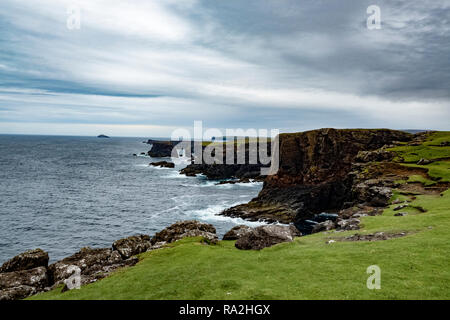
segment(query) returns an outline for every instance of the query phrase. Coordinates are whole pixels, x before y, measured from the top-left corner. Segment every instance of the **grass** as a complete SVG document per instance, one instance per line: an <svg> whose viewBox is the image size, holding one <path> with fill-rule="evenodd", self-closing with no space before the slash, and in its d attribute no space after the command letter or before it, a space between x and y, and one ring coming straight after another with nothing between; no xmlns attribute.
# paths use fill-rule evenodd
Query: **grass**
<svg viewBox="0 0 450 320"><path fill-rule="evenodd" d="M430 160L448 158L450 159L450 146L441 147L439 146L441 142L450 141L450 132L442 131L438 131L430 134L429 138L425 142L418 146L414 146L404 145L389 149L396 152L403 158L405 163L417 163L421 158Z"/></svg>
<svg viewBox="0 0 450 320"><path fill-rule="evenodd" d="M393 204L379 216L361 218L362 228L357 231L321 233L299 238L290 243L284 243L258 251L244 251L236 249L233 241L221 241L216 245L203 245L200 238L184 239L165 248L141 254L140 261L136 266L117 271L107 278L76 290L61 293L60 288L30 297L31 300L50 299L289 299L450 299L450 189L438 195L418 195L413 198L394 191L393 200L408 201L410 206L400 211L409 213L405 216L396 218ZM438 141L447 141L450 133L436 133L421 147L398 146L404 159L411 160L410 166L418 157L441 158L450 154L442 147L432 147ZM327 240L356 233L372 233L381 231L388 232L408 232L407 236L384 241L364 242L338 242L326 244ZM409 180L427 184L448 179L449 162L439 161L426 166L433 181L420 176L410 176ZM378 265L381 269L381 290L369 290L366 286L366 268L371 265ZM418 208L423 208L427 212L421 212Z"/></svg>
<svg viewBox="0 0 450 320"><path fill-rule="evenodd" d="M243 251L235 249L233 241L222 241L217 245L202 245L199 238L184 239L167 248L145 253L140 256L141 260L136 266L119 271L105 279L77 290L60 293L59 289L31 297L31 299L450 299L450 294L450 193L449 189L440 196L418 196L410 205L425 208L428 212L396 218L391 207L381 216L362 218L363 228L358 232L369 233L380 231L410 231L410 235L402 238L372 242L340 242L325 244L329 237L341 237L355 232L319 234L298 238L293 242L279 245L259 251ZM367 290L366 285L366 268L374 264L380 266L382 273L381 290Z"/></svg>

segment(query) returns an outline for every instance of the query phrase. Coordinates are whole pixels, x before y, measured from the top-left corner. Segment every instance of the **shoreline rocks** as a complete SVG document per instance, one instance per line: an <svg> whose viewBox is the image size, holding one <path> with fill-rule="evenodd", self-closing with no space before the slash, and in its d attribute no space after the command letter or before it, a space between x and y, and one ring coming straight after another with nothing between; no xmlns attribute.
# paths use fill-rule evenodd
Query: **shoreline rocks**
<svg viewBox="0 0 450 320"><path fill-rule="evenodd" d="M5 262L0 268L0 273L18 271L26 270L31 269L38 267L48 267L49 258L48 253L38 248L39 249L29 250L20 254Z"/></svg>
<svg viewBox="0 0 450 320"><path fill-rule="evenodd" d="M171 162L165 161L161 161L157 162L153 162L148 165L167 168L174 168L175 166L175 164Z"/></svg>
<svg viewBox="0 0 450 320"><path fill-rule="evenodd" d="M277 244L285 242L293 242L294 237L302 235L294 226L266 225L265 225L264 226L260 226L247 231L242 234L235 243L235 247L241 250L260 250L267 247L270 247Z"/></svg>
<svg viewBox="0 0 450 320"><path fill-rule="evenodd" d="M214 226L210 224L204 223L199 222L194 220L183 221L177 222L157 233L152 237L151 242L152 245L164 243L171 243L186 237L196 237L200 236L204 238L213 243L217 242L218 238L216 234L216 230Z"/></svg>
<svg viewBox="0 0 450 320"><path fill-rule="evenodd" d="M133 236L115 241L112 245L113 250L118 251L122 258L127 259L133 256L147 251L151 246L150 240L150 236L146 235L136 235L138 236Z"/></svg>

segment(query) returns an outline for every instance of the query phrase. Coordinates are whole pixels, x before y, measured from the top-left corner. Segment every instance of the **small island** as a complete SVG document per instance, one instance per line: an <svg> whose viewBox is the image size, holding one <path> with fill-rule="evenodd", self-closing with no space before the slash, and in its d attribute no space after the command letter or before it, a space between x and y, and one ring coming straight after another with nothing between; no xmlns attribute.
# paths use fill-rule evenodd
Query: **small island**
<svg viewBox="0 0 450 320"><path fill-rule="evenodd" d="M111 138L109 136L102 134L101 134L96 137L98 138Z"/></svg>

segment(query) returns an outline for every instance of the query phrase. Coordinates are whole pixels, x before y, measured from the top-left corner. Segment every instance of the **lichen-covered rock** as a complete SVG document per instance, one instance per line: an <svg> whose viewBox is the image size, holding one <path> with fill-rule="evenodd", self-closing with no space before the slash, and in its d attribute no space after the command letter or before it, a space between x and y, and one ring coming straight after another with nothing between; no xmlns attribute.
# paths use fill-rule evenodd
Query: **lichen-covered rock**
<svg viewBox="0 0 450 320"><path fill-rule="evenodd" d="M115 241L112 246L114 250L118 251L123 259L127 259L133 256L146 251L150 248L151 245L150 240L150 236L146 235L137 235Z"/></svg>
<svg viewBox="0 0 450 320"><path fill-rule="evenodd" d="M136 257L124 260L118 251L114 251L109 248L102 248L94 249L86 247L73 255L53 264L48 267L50 279L52 283L59 284L72 275L70 271L70 266L78 266L81 270L81 283L84 284L92 282L105 277L111 272L121 267L134 265L139 261Z"/></svg>
<svg viewBox="0 0 450 320"><path fill-rule="evenodd" d="M263 225L253 229L245 234L236 241L235 247L242 250L260 250L264 248L272 246L280 243L293 241L294 237L301 235L294 226L267 225Z"/></svg>
<svg viewBox="0 0 450 320"><path fill-rule="evenodd" d="M39 249L30 250L20 254L14 257L3 264L0 268L0 273L7 272L26 270L32 269L38 267L47 267L49 259L48 253L38 248Z"/></svg>
<svg viewBox="0 0 450 320"><path fill-rule="evenodd" d="M41 266L36 268L25 270L1 273L0 274L0 300L10 300L21 299L43 290L48 284L47 268Z"/></svg>
<svg viewBox="0 0 450 320"><path fill-rule="evenodd" d="M240 238L252 230L252 228L248 226L244 225L238 225L229 230L223 237L223 240L236 240Z"/></svg>
<svg viewBox="0 0 450 320"><path fill-rule="evenodd" d="M151 240L151 244L153 245L160 242L170 243L181 239L187 237L196 237L201 236L205 238L211 242L216 242L218 238L217 239L216 231L215 227L210 224L204 223L199 222L194 220L185 221L177 222L157 233L153 236Z"/></svg>

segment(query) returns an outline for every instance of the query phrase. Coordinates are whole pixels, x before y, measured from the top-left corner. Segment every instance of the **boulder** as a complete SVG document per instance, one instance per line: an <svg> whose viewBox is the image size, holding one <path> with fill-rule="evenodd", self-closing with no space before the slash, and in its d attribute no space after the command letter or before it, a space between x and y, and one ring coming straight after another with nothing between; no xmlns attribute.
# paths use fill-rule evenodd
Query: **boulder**
<svg viewBox="0 0 450 320"><path fill-rule="evenodd" d="M216 231L215 227L210 224L204 223L199 222L194 220L185 221L177 222L157 233L152 237L151 242L152 245L163 242L164 243L171 243L186 237L196 237L201 236L212 242L216 242L218 238L217 239Z"/></svg>
<svg viewBox="0 0 450 320"><path fill-rule="evenodd" d="M235 247L242 250L260 250L264 248L272 246L280 243L293 241L294 237L301 235L298 230L293 226L267 225L263 225L253 229L245 234L235 242Z"/></svg>
<svg viewBox="0 0 450 320"><path fill-rule="evenodd" d="M113 249L118 251L123 259L127 259L133 256L146 251L150 248L151 244L150 241L150 237L147 235L137 235L115 241L112 245Z"/></svg>
<svg viewBox="0 0 450 320"><path fill-rule="evenodd" d="M321 222L319 223L314 226L311 233L316 233L324 231L328 231L333 229L336 227L332 220L327 220L323 222Z"/></svg>
<svg viewBox="0 0 450 320"><path fill-rule="evenodd" d="M81 283L84 284L92 282L105 277L111 272L121 267L135 265L138 261L136 257L125 260L123 259L120 253L109 248L103 248L93 249L89 247L85 247L75 254L48 266L50 281L56 285L61 283L73 274L69 271L71 266L78 266L81 270Z"/></svg>
<svg viewBox="0 0 450 320"><path fill-rule="evenodd" d="M355 218L351 218L349 219L339 219L336 223L336 229L340 231L357 230L359 229L360 220Z"/></svg>
<svg viewBox="0 0 450 320"><path fill-rule="evenodd" d="M26 270L32 269L38 267L47 267L49 259L48 253L40 249L33 249L35 250L30 250L20 254L14 257L8 261L3 264L0 268L0 273L7 272Z"/></svg>
<svg viewBox="0 0 450 320"><path fill-rule="evenodd" d="M223 240L237 240L252 230L252 228L248 226L244 225L239 225L234 227L230 230L223 236Z"/></svg>
<svg viewBox="0 0 450 320"><path fill-rule="evenodd" d="M44 288L48 286L47 268L41 266L32 269L1 273L0 276L0 300L13 300L26 298L28 296L44 290Z"/></svg>

